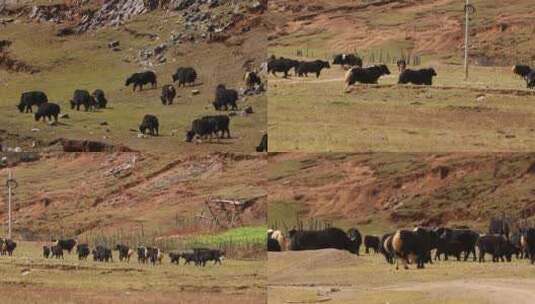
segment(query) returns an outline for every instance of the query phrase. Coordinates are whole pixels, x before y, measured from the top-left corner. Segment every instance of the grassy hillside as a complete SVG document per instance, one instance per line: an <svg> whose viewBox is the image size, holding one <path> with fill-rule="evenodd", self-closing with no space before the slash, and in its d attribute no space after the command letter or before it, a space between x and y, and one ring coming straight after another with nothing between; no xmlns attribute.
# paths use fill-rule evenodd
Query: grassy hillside
<svg viewBox="0 0 535 304"><path fill-rule="evenodd" d="M24 16L2 28L2 39L10 40L12 44L8 49L10 56L40 70L34 74L0 70L0 124L5 131L2 137L6 144L31 149L35 141L38 150L49 141L59 137L91 139L123 144L135 149L145 151L175 152L180 151L253 151L266 129L266 97L262 95L248 97L238 103L241 110L250 104L255 113L247 116L235 115L231 121L231 132L233 139L197 145L184 143L185 131L191 127L191 121L205 115L216 114L211 105L216 85L223 83L228 87L238 89L244 87L243 77L247 60L252 66L258 66L265 56L267 42L261 16L248 16L255 20L249 32L234 35L224 43L188 42L169 46L165 54L167 62L153 67L141 67L134 61L143 47L153 48L168 40L172 32L181 32L185 21L177 14L158 10L132 19L125 25L115 28L106 27L79 35L60 37L54 36L61 26L47 22L41 23L29 22ZM63 112L69 115L70 119L62 119L58 126L49 126L36 121L28 114L20 114L16 108L21 92L30 90L43 90L51 101L59 103ZM192 66L199 72L198 86L177 89L178 97L172 106L163 106L159 98L161 86L172 82L171 76L179 66ZM86 89L91 92L98 88L103 89L108 97L110 108L92 113L72 111L68 103L75 89ZM155 70L159 81L158 89L132 93L132 88L124 86L126 78L131 74L149 68ZM145 114L154 114L159 118L162 137L154 138L137 138L138 126ZM115 52L107 47L108 41L119 40L121 51ZM135 36L132 31L139 33L151 33L155 38ZM199 90L200 94L192 95L193 88ZM30 132L36 127L39 132Z"/></svg>
<svg viewBox="0 0 535 304"><path fill-rule="evenodd" d="M380 233L398 227L409 227L413 225L468 225L485 231L489 218L503 214L515 220L525 219L533 221L535 202L533 192L535 154L427 154L423 153L409 154L392 153L374 154L279 154L269 158L268 190L270 194L268 226L276 226L283 229L292 227L301 223L306 227L317 227L329 223L346 227L355 225L367 232Z"/></svg>

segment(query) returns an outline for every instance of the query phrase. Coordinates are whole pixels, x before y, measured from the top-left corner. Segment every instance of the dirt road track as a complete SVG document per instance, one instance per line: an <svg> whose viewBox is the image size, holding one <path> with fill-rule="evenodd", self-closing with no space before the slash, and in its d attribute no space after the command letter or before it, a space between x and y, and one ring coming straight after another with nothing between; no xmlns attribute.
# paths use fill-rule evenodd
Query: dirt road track
<svg viewBox="0 0 535 304"><path fill-rule="evenodd" d="M384 289L395 291L423 291L440 297L446 299L453 296L463 295L472 296L484 299L490 304L512 303L519 304L531 304L535 302L535 280L512 280L491 279L487 280L462 280L439 282L422 283L396 287L387 287Z"/></svg>
<svg viewBox="0 0 535 304"><path fill-rule="evenodd" d="M276 293L278 288L302 290L314 290L319 294L323 294L322 300L329 299L335 302L338 300L347 299L363 292L370 293L380 293L384 291L395 292L397 291L422 292L431 299L435 299L453 300L461 297L483 299L485 303L492 304L512 303L519 304L533 304L535 297L535 280L517 279L477 279L475 280L460 280L419 283L414 282L376 288L372 289L362 288L351 286L325 286L321 285L309 286L272 286L270 292ZM327 292L334 289L338 292Z"/></svg>

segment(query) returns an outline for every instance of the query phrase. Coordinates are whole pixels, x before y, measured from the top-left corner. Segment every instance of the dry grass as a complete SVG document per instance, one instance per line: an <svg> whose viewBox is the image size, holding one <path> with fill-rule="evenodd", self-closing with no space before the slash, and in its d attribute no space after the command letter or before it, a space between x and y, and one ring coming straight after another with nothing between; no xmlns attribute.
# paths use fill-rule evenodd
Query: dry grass
<svg viewBox="0 0 535 304"><path fill-rule="evenodd" d="M263 303L265 296L265 261L225 260L222 266L208 265L202 269L194 266L169 264L167 256L161 266L140 265L136 262L126 263L96 263L92 261L78 261L74 254L70 255L65 252L65 260L48 260L41 257L41 243L21 242L15 253L15 257L0 257L0 272L3 276L0 280L2 298L4 303L92 303L111 303L116 301L138 303L190 303L200 301L207 303L222 303L226 301L239 301L243 303Z"/></svg>

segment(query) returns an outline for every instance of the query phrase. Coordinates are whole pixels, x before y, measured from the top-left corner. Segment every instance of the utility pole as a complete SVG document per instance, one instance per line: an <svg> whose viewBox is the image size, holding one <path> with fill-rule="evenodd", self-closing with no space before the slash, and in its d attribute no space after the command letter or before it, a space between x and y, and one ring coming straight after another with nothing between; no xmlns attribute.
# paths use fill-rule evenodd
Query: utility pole
<svg viewBox="0 0 535 304"><path fill-rule="evenodd" d="M12 239L12 219L11 215L12 211L12 173L10 168L8 171L8 179L6 185L7 183L8 191L8 239Z"/></svg>
<svg viewBox="0 0 535 304"><path fill-rule="evenodd" d="M475 13L475 7L469 3L469 0L466 0L465 7L464 6L465 16L465 54L464 61L465 77L465 81L468 80L468 65L469 45L469 31L470 15L474 13Z"/></svg>

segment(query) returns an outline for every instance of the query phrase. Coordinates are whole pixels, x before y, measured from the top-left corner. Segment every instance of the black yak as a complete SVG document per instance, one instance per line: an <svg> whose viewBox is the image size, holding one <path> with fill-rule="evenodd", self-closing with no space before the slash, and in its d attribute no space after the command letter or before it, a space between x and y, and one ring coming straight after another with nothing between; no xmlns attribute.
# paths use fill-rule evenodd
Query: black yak
<svg viewBox="0 0 535 304"><path fill-rule="evenodd" d="M410 83L418 85L432 85L432 81L433 77L437 75L436 71L432 68L415 70L407 69L400 74L398 84L405 84Z"/></svg>
<svg viewBox="0 0 535 304"><path fill-rule="evenodd" d="M321 231L299 231L293 230L289 231L290 243L289 250L313 250L331 248L345 250L358 255L358 247L357 240L352 239L343 231L337 228L328 228Z"/></svg>
<svg viewBox="0 0 535 304"><path fill-rule="evenodd" d="M232 89L226 89L225 85L221 84L216 87L215 96L215 100L213 103L214 108L219 111L223 110L227 111L230 105L231 110L237 110L238 108L236 102L239 98L237 91Z"/></svg>
<svg viewBox="0 0 535 304"><path fill-rule="evenodd" d="M128 77L125 83L125 86L130 86L128 85L133 84L133 91L135 91L137 86L138 87L140 88L140 92L143 88L143 85L150 83L152 85L152 89L157 87L157 77L155 73L151 71L144 71L146 72L135 73Z"/></svg>
<svg viewBox="0 0 535 304"><path fill-rule="evenodd" d="M83 105L85 111L88 111L95 108L96 106L96 102L94 97L90 95L88 91L84 90L80 90L76 89L74 93L72 99L70 100L71 108L72 109L76 108L77 112L78 111L80 110L80 106Z"/></svg>
<svg viewBox="0 0 535 304"><path fill-rule="evenodd" d="M25 92L21 94L20 101L17 107L21 113L23 112L28 113L28 112L32 113L32 108L35 104L38 108L41 104L49 102L48 101L47 95L43 92L39 91L32 91L30 92Z"/></svg>
<svg viewBox="0 0 535 304"><path fill-rule="evenodd" d="M230 123L230 118L225 115L217 115L215 116L206 116L199 119L195 119L192 123L191 130L186 132L186 142L190 142L196 137L203 139L211 138L215 134L219 138L225 138L225 132L228 136L228 138L231 138L229 125ZM221 132L221 134L218 133Z"/></svg>
<svg viewBox="0 0 535 304"><path fill-rule="evenodd" d="M345 74L345 79L346 91L349 87L357 82L367 84L377 84L379 78L384 75L389 75L390 71L386 65L375 65L370 67L365 68L355 67L351 69Z"/></svg>
<svg viewBox="0 0 535 304"><path fill-rule="evenodd" d="M296 68L296 74L300 77L304 76L308 78L308 73L315 73L317 78L319 78L322 69L326 68L330 68L330 66L329 62L320 60L314 60L316 61L308 62L301 62Z"/></svg>
<svg viewBox="0 0 535 304"><path fill-rule="evenodd" d="M140 123L139 129L142 134L145 134L146 130L148 130L150 135L154 136L158 136L159 134L159 122L157 117L153 115L149 114L148 114L144 116L144 117L141 124Z"/></svg>
<svg viewBox="0 0 535 304"><path fill-rule="evenodd" d="M61 110L59 105L54 103L50 103L46 102L48 103L41 104L38 109L34 116L35 117L35 121L39 121L42 117L43 121L47 121L46 120L47 117L49 121L52 121L52 117L53 117L55 122L57 122Z"/></svg>
<svg viewBox="0 0 535 304"><path fill-rule="evenodd" d="M164 85L162 88L162 90L160 98L163 105L170 105L173 103L174 99L176 96L176 91L173 85Z"/></svg>
<svg viewBox="0 0 535 304"><path fill-rule="evenodd" d="M107 107L107 104L108 102L105 96L104 91L100 89L96 89L92 94L92 95L95 100L97 108L102 109Z"/></svg>
<svg viewBox="0 0 535 304"><path fill-rule="evenodd" d="M293 68L297 68L298 64L299 66L299 61L285 58L282 57L278 59L273 58L268 61L268 73L272 73L275 77L277 72L281 72L284 73L284 78L287 78L289 70Z"/></svg>
<svg viewBox="0 0 535 304"><path fill-rule="evenodd" d="M191 67L179 67L176 71L172 76L172 78L173 82L179 81L178 82L178 87L189 85L193 84L197 78L197 72Z"/></svg>

